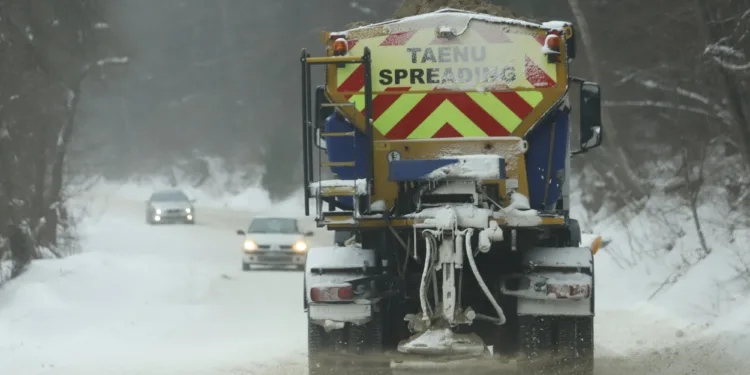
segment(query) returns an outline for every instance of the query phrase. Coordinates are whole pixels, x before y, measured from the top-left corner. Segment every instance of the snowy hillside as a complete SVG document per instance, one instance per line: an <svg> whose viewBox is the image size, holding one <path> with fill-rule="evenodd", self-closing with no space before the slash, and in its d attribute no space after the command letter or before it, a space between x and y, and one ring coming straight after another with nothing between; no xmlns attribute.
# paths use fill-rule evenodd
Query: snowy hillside
<svg viewBox="0 0 750 375"><path fill-rule="evenodd" d="M647 201L636 216L622 213L590 217L576 208L572 215L581 218L583 231L603 236L606 246L596 255L597 289L597 310L600 316L615 311L635 310L662 323L657 326L667 328L663 335L655 332L652 325L641 327L628 325L617 334L610 337L610 342L621 349L623 353L637 353L651 350L656 347L693 343L700 348L698 358L724 352L745 361L750 350L750 256L745 249L750 237L750 230L728 228L727 224L735 214L716 200L700 205L697 212L707 251L703 248L692 211L674 197L656 196Z"/></svg>

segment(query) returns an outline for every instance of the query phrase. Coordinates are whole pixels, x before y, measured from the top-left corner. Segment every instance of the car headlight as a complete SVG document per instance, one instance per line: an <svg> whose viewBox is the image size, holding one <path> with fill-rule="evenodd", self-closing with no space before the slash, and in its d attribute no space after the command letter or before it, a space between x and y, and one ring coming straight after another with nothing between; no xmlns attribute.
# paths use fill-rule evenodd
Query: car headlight
<svg viewBox="0 0 750 375"><path fill-rule="evenodd" d="M185 208L185 212L188 214L190 214L192 211L192 209L190 208Z"/></svg>
<svg viewBox="0 0 750 375"><path fill-rule="evenodd" d="M162 214L162 210L158 208L157 209L156 207L155 212L157 215L161 215Z"/></svg>
<svg viewBox="0 0 750 375"><path fill-rule="evenodd" d="M245 240L244 244L243 246L245 251L253 251L258 249L257 245L254 241L250 240Z"/></svg>
<svg viewBox="0 0 750 375"><path fill-rule="evenodd" d="M299 252L303 252L307 250L307 244L303 241L300 240L295 243L293 247L295 251Z"/></svg>

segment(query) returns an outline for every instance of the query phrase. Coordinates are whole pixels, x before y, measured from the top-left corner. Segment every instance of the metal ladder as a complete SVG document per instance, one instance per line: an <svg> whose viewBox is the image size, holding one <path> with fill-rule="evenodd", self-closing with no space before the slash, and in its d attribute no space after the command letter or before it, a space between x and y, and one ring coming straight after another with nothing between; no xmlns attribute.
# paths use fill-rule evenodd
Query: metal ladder
<svg viewBox="0 0 750 375"><path fill-rule="evenodd" d="M303 48L301 57L302 77L303 152L305 215L310 216L309 202L312 194L313 184L318 183L315 189L316 215L316 221L320 227L329 221L325 218L335 216L340 218L348 216L355 221L360 218L363 210L360 206L360 198L366 195L368 208L370 203L369 198L373 191L374 164L373 160L374 144L372 117L372 90L371 57L369 48L365 48L364 56L341 56L313 57ZM311 66L316 65L328 66L332 64L340 65L353 64L364 64L365 98L365 132L368 138L366 154L366 160L367 164L365 180L364 195L357 179L353 180L351 186L337 184L324 186L323 181L314 181L313 157L312 150L315 140L319 107L315 105L315 122L313 119L311 94L312 90L311 76ZM351 197L353 202L353 211L349 214L345 212L323 212L323 201L324 197L335 199L337 197ZM322 177L322 167L356 167L356 161L341 161L337 162L321 161L327 156L323 155L322 149L318 147L318 166L317 177ZM356 127L352 131L342 132L320 132L320 138L337 137L352 137L354 154L356 159L356 139L357 131ZM337 108L354 107L354 103L321 103L320 107L332 107Z"/></svg>

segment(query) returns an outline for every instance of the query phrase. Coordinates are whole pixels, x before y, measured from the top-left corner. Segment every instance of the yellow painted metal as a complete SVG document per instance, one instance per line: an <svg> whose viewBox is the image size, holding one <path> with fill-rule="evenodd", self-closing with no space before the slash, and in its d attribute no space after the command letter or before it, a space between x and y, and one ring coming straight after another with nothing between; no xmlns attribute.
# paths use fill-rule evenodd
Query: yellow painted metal
<svg viewBox="0 0 750 375"><path fill-rule="evenodd" d="M349 63L362 62L362 56L329 56L327 57L310 57L306 59L307 62L313 64L322 64Z"/></svg>
<svg viewBox="0 0 750 375"><path fill-rule="evenodd" d="M346 187L336 186L334 187L326 187L322 188L319 195L323 197L335 197L350 196L354 196L356 191L354 187Z"/></svg>
<svg viewBox="0 0 750 375"><path fill-rule="evenodd" d="M382 25L359 28L347 31L347 39L356 41L349 53L358 56L363 55L365 46L372 51L373 91L375 99L381 95L400 95L398 99L374 121L376 140L381 140L426 94L435 93L435 89L445 88L451 92L465 92L485 111L516 137L525 135L552 106L559 102L568 89L568 73L566 44L562 43L560 63L549 63L541 50L540 40L544 40L546 32L543 28L536 29L514 25L491 24L474 19L466 32L446 47L432 44L435 38L434 27L403 25L403 29L415 33L404 45L380 45L389 38L388 28ZM499 84L494 86L472 81L464 83L422 83L408 79L398 84L383 85L380 72L400 69L408 71L451 68L460 82L458 70L480 77L492 72L488 77ZM356 64L340 67L331 64L326 72L328 96L335 102L352 102L357 108L343 108L342 113L364 132L364 117L361 112L364 107L364 87L355 92L338 91L337 87L358 70ZM427 138L433 136L442 124L449 123L464 137L487 136L456 109L450 111L451 103L446 101L436 112L440 112L426 121L411 138ZM521 120L501 101L492 95L491 91L514 91L534 110ZM446 48L451 50L449 62L431 62L411 53L417 49L423 53L428 47L436 51ZM530 64L541 70L555 83L554 87L537 86L526 78L526 70ZM480 29L507 34L509 43L490 43L479 34ZM483 59L458 59L454 47L469 53L482 51ZM388 87L409 87L408 93L383 91ZM437 119L445 117L451 120L440 123ZM327 40L329 53L332 41Z"/></svg>
<svg viewBox="0 0 750 375"><path fill-rule="evenodd" d="M321 166L328 167L353 167L355 166L355 162L351 161L353 162L323 162L322 161Z"/></svg>

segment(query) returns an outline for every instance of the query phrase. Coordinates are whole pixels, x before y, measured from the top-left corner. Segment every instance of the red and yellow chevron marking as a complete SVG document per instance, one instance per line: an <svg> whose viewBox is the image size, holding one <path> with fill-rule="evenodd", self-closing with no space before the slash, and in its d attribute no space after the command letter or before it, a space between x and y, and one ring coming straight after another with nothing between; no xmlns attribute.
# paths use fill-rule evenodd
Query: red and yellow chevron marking
<svg viewBox="0 0 750 375"><path fill-rule="evenodd" d="M349 40L350 55L362 55L366 46L372 51L373 93L373 121L375 129L389 139L412 139L462 137L485 137L504 136L513 133L544 99L543 90L557 87L557 65L548 63L540 49L545 37L527 32L513 32L514 29L483 22L472 22L470 27L460 36L449 40L436 38L434 27ZM354 104L360 112L364 111L364 65L348 65L336 70L336 91Z"/></svg>
<svg viewBox="0 0 750 375"><path fill-rule="evenodd" d="M456 137L483 137L506 136L514 131L542 100L542 94L536 91L480 93L474 92L460 92L408 93L409 88L391 88L384 93L376 95L373 99L373 126L388 139L414 139ZM365 108L364 95L358 94L349 99L362 114Z"/></svg>

